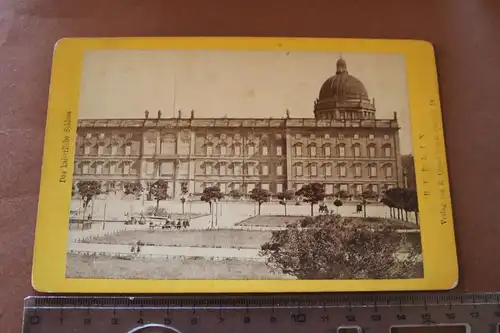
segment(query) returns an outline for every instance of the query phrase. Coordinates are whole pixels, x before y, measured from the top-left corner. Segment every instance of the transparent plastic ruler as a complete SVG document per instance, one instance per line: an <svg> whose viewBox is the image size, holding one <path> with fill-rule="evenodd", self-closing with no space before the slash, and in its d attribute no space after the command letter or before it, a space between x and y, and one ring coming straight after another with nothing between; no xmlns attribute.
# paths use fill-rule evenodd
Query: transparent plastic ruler
<svg viewBox="0 0 500 333"><path fill-rule="evenodd" d="M374 294L364 295L354 294L271 296L206 296L122 297L30 297L25 300L23 333L54 333L61 332L84 333L125 333L129 332L150 333L227 333L241 333L250 332L265 333L362 332L391 332L395 333L416 332L482 332L497 332L500 321L500 293L479 293L475 294Z"/></svg>

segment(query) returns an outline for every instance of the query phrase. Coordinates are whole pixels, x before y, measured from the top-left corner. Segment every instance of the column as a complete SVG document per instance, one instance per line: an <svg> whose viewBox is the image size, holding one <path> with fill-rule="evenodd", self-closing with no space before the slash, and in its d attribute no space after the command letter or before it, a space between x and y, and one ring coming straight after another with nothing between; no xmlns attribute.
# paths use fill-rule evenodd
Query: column
<svg viewBox="0 0 500 333"><path fill-rule="evenodd" d="M189 181L188 182L189 193L194 193L195 189L195 170L196 164L195 153L196 135L195 131L191 129L190 132L190 140L189 142L190 144L188 160L189 160L188 177Z"/></svg>
<svg viewBox="0 0 500 333"><path fill-rule="evenodd" d="M292 136L289 129L286 132L286 137L285 141L286 147L286 172L287 188L288 190L292 189L292 159L293 148L292 143Z"/></svg>

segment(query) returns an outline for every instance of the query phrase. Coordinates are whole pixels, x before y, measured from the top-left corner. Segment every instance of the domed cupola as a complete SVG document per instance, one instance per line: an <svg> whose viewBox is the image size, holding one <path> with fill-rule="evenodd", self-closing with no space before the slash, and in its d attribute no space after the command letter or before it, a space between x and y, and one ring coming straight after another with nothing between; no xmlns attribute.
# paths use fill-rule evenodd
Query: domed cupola
<svg viewBox="0 0 500 333"><path fill-rule="evenodd" d="M321 87L319 94L314 106L314 114L317 119L371 119L375 118L375 107L370 101L368 94L362 82L358 79L348 73L346 61L342 58L337 61L336 68L336 73L325 81Z"/></svg>

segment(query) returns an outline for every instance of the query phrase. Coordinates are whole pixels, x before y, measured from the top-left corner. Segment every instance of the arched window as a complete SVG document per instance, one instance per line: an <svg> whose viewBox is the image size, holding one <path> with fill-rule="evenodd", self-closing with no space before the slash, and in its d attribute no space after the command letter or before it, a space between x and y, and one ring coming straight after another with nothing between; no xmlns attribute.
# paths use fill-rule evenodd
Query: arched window
<svg viewBox="0 0 500 333"><path fill-rule="evenodd" d="M369 170L369 176L372 177L377 177L377 168L376 164L371 164L368 166Z"/></svg>
<svg viewBox="0 0 500 333"><path fill-rule="evenodd" d="M302 156L302 145L301 143L297 143L295 146L295 156Z"/></svg>
<svg viewBox="0 0 500 333"><path fill-rule="evenodd" d="M250 143L252 144L247 145L247 148L248 156L253 156L255 153L255 148L254 144Z"/></svg>
<svg viewBox="0 0 500 333"><path fill-rule="evenodd" d="M385 177L387 178L392 178L393 174L393 172L392 165L390 164L387 164L385 165L384 166Z"/></svg>
<svg viewBox="0 0 500 333"><path fill-rule="evenodd" d="M376 148L374 144L371 144L367 146L368 152L368 157L376 157Z"/></svg>
<svg viewBox="0 0 500 333"><path fill-rule="evenodd" d="M391 145L389 144L387 144L383 146L384 157L390 157L392 156L392 152Z"/></svg>
<svg viewBox="0 0 500 333"><path fill-rule="evenodd" d="M345 144L340 144L337 146L338 150L338 156L343 157L345 156Z"/></svg>
<svg viewBox="0 0 500 333"><path fill-rule="evenodd" d="M361 164L357 163L353 165L354 172L354 176L357 177L362 177L362 169Z"/></svg>
<svg viewBox="0 0 500 333"><path fill-rule="evenodd" d="M341 177L345 177L347 176L347 172L346 165L343 163L342 163L338 165L338 176Z"/></svg>
<svg viewBox="0 0 500 333"><path fill-rule="evenodd" d="M324 156L331 156L331 146L330 144L326 144L325 146L324 144L323 150Z"/></svg>
<svg viewBox="0 0 500 333"><path fill-rule="evenodd" d="M303 174L303 170L302 165L301 163L297 163L295 166L295 172L296 176L302 176Z"/></svg>
<svg viewBox="0 0 500 333"><path fill-rule="evenodd" d="M236 156L240 156L241 154L241 145L238 143L237 143L233 145L234 155Z"/></svg>
<svg viewBox="0 0 500 333"><path fill-rule="evenodd" d="M354 157L359 157L361 156L360 149L360 145L358 144L354 144L352 147L352 153Z"/></svg>
<svg viewBox="0 0 500 333"><path fill-rule="evenodd" d="M211 156L213 153L213 147L211 143L207 143L205 146L205 152L207 156Z"/></svg>
<svg viewBox="0 0 500 333"><path fill-rule="evenodd" d="M261 153L263 156L267 156L268 154L268 146L264 144L264 145L261 146Z"/></svg>
<svg viewBox="0 0 500 333"><path fill-rule="evenodd" d="M315 157L316 155L316 144L311 144L309 147L309 154L311 157Z"/></svg>
<svg viewBox="0 0 500 333"><path fill-rule="evenodd" d="M331 177L332 175L332 167L331 163L328 163L324 165L324 173L326 177Z"/></svg>
<svg viewBox="0 0 500 333"><path fill-rule="evenodd" d="M311 163L310 166L310 175L313 176L317 176L317 165L315 163Z"/></svg>
<svg viewBox="0 0 500 333"><path fill-rule="evenodd" d="M220 153L221 156L225 156L227 153L227 148L225 144L221 144L219 147Z"/></svg>

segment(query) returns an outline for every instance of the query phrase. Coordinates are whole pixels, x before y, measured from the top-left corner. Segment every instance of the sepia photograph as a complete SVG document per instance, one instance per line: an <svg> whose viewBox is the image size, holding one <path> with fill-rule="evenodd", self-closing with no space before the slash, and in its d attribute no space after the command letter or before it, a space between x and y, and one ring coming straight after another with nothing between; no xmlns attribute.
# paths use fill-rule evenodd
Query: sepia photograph
<svg viewBox="0 0 500 333"><path fill-rule="evenodd" d="M417 189L413 153L405 57L397 53L326 52L285 50L93 50L85 53L82 66L66 260L66 278L152 279L329 280L376 279L411 279L424 277Z"/></svg>

